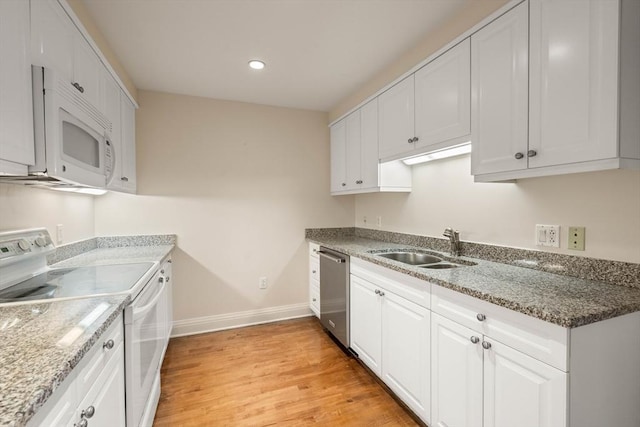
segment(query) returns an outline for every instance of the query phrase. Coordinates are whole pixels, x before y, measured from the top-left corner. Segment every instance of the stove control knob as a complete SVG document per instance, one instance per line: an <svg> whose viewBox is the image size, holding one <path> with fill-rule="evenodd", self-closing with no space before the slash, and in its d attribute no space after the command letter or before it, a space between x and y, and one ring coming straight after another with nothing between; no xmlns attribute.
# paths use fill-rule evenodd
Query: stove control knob
<svg viewBox="0 0 640 427"><path fill-rule="evenodd" d="M41 236L38 236L35 240L35 244L39 247L43 247L47 245L47 242L45 238Z"/></svg>
<svg viewBox="0 0 640 427"><path fill-rule="evenodd" d="M18 246L21 250L26 251L29 249L29 242L26 240L21 240L18 242Z"/></svg>

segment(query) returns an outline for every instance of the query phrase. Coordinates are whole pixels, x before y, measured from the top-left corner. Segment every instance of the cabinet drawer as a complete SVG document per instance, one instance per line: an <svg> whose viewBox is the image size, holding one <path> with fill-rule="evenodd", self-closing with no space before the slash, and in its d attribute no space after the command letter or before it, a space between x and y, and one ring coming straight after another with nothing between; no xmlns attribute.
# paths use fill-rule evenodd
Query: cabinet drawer
<svg viewBox="0 0 640 427"><path fill-rule="evenodd" d="M527 315L438 286L433 286L432 293L432 311L526 354L566 372L568 368L568 352L567 348L568 338L568 329L541 320Z"/></svg>
<svg viewBox="0 0 640 427"><path fill-rule="evenodd" d="M350 270L351 274L359 277L373 284L396 294L414 303L426 308L430 308L431 298L430 294L431 284L426 281L365 261L355 258L351 258Z"/></svg>
<svg viewBox="0 0 640 427"><path fill-rule="evenodd" d="M79 395L82 396L87 393L105 367L117 352L124 340L123 317L121 314L113 323L100 337L94 344L88 355L88 359L82 365L77 381L78 385Z"/></svg>
<svg viewBox="0 0 640 427"><path fill-rule="evenodd" d="M315 243L309 243L309 253L310 257L313 257L318 258L318 252L320 248L320 245Z"/></svg>
<svg viewBox="0 0 640 427"><path fill-rule="evenodd" d="M319 259L317 258L310 257L309 262L309 279L311 280L320 281L320 276Z"/></svg>

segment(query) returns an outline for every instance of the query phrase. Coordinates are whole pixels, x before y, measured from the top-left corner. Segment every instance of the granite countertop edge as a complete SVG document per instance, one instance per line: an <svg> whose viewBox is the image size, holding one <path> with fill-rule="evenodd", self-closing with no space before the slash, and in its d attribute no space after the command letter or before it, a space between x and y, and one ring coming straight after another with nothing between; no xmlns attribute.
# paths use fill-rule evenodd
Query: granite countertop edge
<svg viewBox="0 0 640 427"><path fill-rule="evenodd" d="M525 304L512 299L494 294L490 291L484 292L459 283L453 283L437 276L442 270L430 270L422 269L374 255L375 251L391 250L395 249L434 252L443 257L446 261L474 263L478 265L490 265L494 268L513 269L519 269L528 274L548 279L556 275L557 281L568 280L565 277L546 272L489 261L461 256L455 260L439 251L405 244L393 243L365 238L349 236L342 238L334 236L326 239L310 236L306 240L363 260L428 282L515 311L567 328L575 328L622 315L640 311L640 290L628 288L619 287L621 292L637 293L639 298L629 303L605 307L600 307L579 314L573 313L569 315L550 311L539 305L533 304ZM584 279L568 278L575 283L583 283L592 286L616 287L617 286ZM365 247L368 240L372 246L365 249L355 249L349 246ZM353 240L357 241L354 246Z"/></svg>

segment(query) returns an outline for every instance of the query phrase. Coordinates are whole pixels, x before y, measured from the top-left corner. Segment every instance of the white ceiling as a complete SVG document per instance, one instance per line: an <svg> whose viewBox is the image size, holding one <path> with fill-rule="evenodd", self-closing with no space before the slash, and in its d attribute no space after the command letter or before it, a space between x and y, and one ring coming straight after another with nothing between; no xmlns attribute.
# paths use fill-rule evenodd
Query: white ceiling
<svg viewBox="0 0 640 427"><path fill-rule="evenodd" d="M469 0L83 0L87 8L110 45L139 89L323 111L328 111L370 78L416 44L464 5ZM262 72L249 69L246 62L255 58L265 61L267 66Z"/></svg>

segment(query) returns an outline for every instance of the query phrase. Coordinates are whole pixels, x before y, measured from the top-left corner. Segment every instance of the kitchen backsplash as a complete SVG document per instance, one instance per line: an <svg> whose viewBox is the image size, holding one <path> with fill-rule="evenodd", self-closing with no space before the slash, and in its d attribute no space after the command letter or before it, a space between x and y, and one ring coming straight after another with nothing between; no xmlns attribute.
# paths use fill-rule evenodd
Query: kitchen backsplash
<svg viewBox="0 0 640 427"><path fill-rule="evenodd" d="M523 249L461 241L462 255L465 256L519 266L557 274L604 282L616 285L640 288L640 264L575 256ZM399 244L403 244L425 248L448 253L450 245L447 239L370 229L355 227L349 228L334 228L306 229L306 239L317 239L351 235L359 237Z"/></svg>

